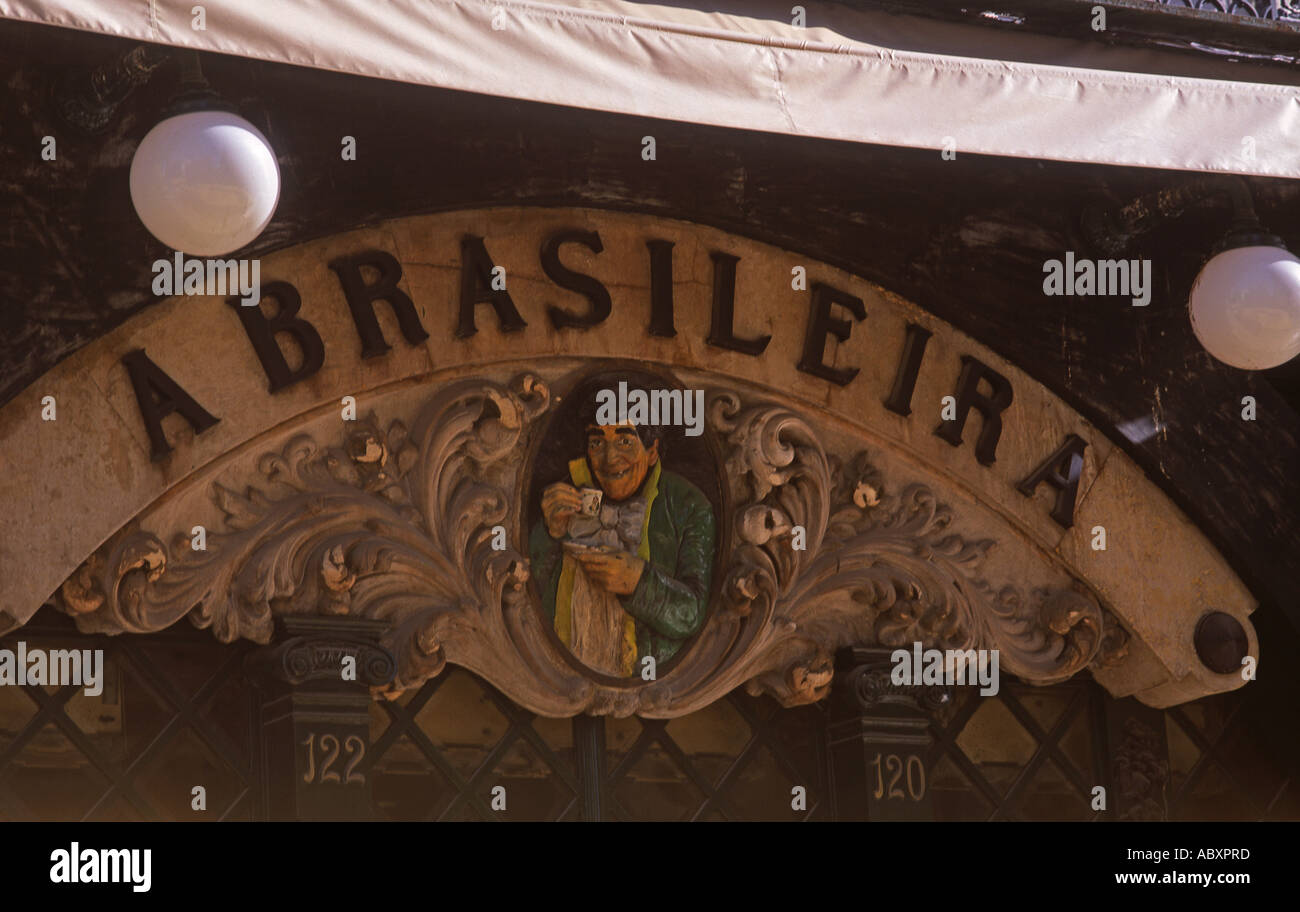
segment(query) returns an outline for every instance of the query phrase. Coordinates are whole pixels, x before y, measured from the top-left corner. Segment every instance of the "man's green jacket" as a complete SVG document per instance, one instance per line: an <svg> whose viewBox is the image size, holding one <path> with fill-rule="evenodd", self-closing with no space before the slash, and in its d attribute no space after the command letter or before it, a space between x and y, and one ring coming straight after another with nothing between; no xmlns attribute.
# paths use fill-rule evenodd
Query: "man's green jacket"
<svg viewBox="0 0 1300 912"><path fill-rule="evenodd" d="M619 597L624 610L635 619L638 670L645 655L654 657L656 665L670 659L703 624L709 595L717 523L710 503L701 490L676 473L660 470L657 494L651 505L648 529L650 559L632 595ZM563 559L561 541L551 538L542 519L535 525L530 537L531 572L539 587L544 613L554 625L557 592Z"/></svg>

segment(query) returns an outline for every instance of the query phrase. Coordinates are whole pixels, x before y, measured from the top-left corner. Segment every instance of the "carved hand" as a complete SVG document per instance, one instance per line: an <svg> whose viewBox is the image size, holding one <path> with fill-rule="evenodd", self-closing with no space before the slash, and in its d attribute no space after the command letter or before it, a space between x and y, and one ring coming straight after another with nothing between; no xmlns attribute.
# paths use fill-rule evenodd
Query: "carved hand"
<svg viewBox="0 0 1300 912"><path fill-rule="evenodd" d="M573 518L580 512L582 504L581 493L574 487L561 481L544 488L541 505L544 520L548 532L552 538L559 539L565 535Z"/></svg>
<svg viewBox="0 0 1300 912"><path fill-rule="evenodd" d="M588 577L597 585L614 595L630 595L635 590L644 570L646 562L640 558L625 552L612 553L602 552L590 552L575 555Z"/></svg>

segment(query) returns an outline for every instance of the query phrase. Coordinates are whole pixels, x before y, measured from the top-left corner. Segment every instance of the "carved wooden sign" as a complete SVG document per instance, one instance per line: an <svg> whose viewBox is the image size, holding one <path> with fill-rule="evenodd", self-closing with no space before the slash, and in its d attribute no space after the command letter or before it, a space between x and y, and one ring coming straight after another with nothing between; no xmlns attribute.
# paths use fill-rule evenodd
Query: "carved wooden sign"
<svg viewBox="0 0 1300 912"><path fill-rule="evenodd" d="M835 650L846 645L998 650L1003 670L1037 683L1057 682L1087 667L1110 689L1160 706L1242 683L1197 662L1189 631L1212 608L1240 619L1255 651L1249 594L1195 528L1090 424L1013 366L913 306L851 275L733 235L670 220L576 210L503 210L412 218L266 257L260 308L212 297L172 298L56 368L45 390L91 389L112 420L86 420L81 447L101 458L68 461L56 513L82 511L43 580L83 549L57 580L57 603L87 631L156 631L185 618L225 639L271 640L276 616L350 616L382 622L396 673L374 693L392 697L457 663L485 676L514 700L546 716L590 712L670 717L698 709L740 685L797 704L826 694ZM1194 583L1149 559L1152 548L1193 556L1203 569ZM18 471L0 483L21 500L25 467L52 435L46 428L34 455L6 449ZM0 412L0 428L18 428L22 398ZM107 463L116 474L113 496L95 504ZM1097 525L1123 548L1095 549ZM592 421L592 410L608 407L617 419ZM645 421L662 404L674 420ZM36 607L11 611L20 624ZM43 591L38 578L16 591Z"/></svg>
<svg viewBox="0 0 1300 912"><path fill-rule="evenodd" d="M949 528L954 516L924 484L891 489L865 452L829 454L811 425L790 409L729 388L707 390L710 425L717 435L726 487L720 499L728 515L713 601L698 633L651 679L634 674L623 680L574 660L548 629L523 547L493 548L492 529L501 523L522 544L528 454L554 402L549 386L535 375L522 374L507 385L473 379L452 383L433 395L411 425L363 420L332 446L301 435L259 459L260 482L241 493L213 486L225 522L197 554L183 532L171 548L148 532L125 536L100 568L89 565L62 588L63 601L91 630L159 630L186 616L224 638L268 639L274 612L360 615L387 620L399 671L388 693L419 685L450 660L482 673L522 704L551 715L585 711L660 715L690 712L745 683L791 704L819 699L829 686L833 650L857 641L1001 649L1005 668L1044 683L1121 655L1127 636L1090 593L1066 580L1032 590L991 583L979 573L991 541L969 541ZM805 547L793 547L794 528L806 530ZM677 566L663 566L669 583L677 582Z"/></svg>
<svg viewBox="0 0 1300 912"><path fill-rule="evenodd" d="M320 332L304 313L301 291L289 281L275 280L261 288L262 301L273 301L273 316L235 294L225 299L237 314L273 394L309 380L325 365L325 348ZM403 266L392 254L382 250L364 250L330 260L357 334L363 359L383 357L392 350L376 315L377 304L389 308L407 344L421 344L431 339L410 296L401 289ZM863 299L832 285L807 278L805 267L796 267L790 285L790 307L795 308L806 298L808 311L795 370L839 386L846 386L860 374L859 367L836 367L826 361L827 342L849 340L855 323L868 319ZM962 447L972 411L983 417L973 450L980 465L994 465L1005 413L1015 398L1011 380L972 354L961 355L962 370L932 432L953 447ZM508 269L495 263L483 237L465 233L460 240L459 297L453 338L464 339L478 334L478 309L489 307L502 334L526 331L529 326L509 292ZM219 421L140 348L122 355L154 459L165 459L171 451L162 420L173 414L181 417L199 434ZM583 313L547 304L546 317L553 330L590 330L611 318L611 292L596 278L564 266L559 255L565 245L579 245L598 255L605 249L599 230L560 228L541 237L537 259L549 281L587 300ZM761 359L772 340L772 334L738 337L736 285L741 257L710 250L712 292L707 345ZM1072 526L1087 440L1069 433L1019 480L1015 489L1029 498L1044 483L1054 490L1053 520L1066 529ZM676 335L673 243L648 235L644 265L650 304L645 334L671 338ZM910 322L885 407L900 416L911 417L915 389L932 331ZM299 354L299 365L291 370L284 346L291 341Z"/></svg>

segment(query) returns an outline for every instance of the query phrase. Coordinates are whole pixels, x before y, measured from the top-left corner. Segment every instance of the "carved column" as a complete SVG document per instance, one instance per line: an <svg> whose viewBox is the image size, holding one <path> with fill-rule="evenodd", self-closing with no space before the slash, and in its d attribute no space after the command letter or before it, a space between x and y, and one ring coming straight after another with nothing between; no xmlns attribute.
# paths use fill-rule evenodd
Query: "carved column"
<svg viewBox="0 0 1300 912"><path fill-rule="evenodd" d="M248 672L262 695L260 713L263 808L271 820L358 820L371 818L371 789L368 760L371 688L391 682L397 667L393 656L378 642L388 623L352 617L287 616L277 619L278 642L249 656Z"/></svg>
<svg viewBox="0 0 1300 912"><path fill-rule="evenodd" d="M894 685L890 679L892 648L851 647L837 653L835 683L831 693L828 741L836 794L838 820L933 820L933 812L928 788L929 770L924 767L933 739L929 731L930 714L953 699L950 687Z"/></svg>

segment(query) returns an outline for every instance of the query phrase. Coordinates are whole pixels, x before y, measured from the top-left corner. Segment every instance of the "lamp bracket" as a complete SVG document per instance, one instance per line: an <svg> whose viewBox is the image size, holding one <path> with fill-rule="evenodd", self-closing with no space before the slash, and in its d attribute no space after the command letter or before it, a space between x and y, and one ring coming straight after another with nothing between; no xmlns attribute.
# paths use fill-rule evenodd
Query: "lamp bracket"
<svg viewBox="0 0 1300 912"><path fill-rule="evenodd" d="M159 45L139 44L110 63L91 69L71 70L55 81L52 88L52 99L55 116L65 125L87 135L101 134L109 125L119 109L134 89L148 82L156 70L171 58L171 49Z"/></svg>
<svg viewBox="0 0 1300 912"><path fill-rule="evenodd" d="M199 111L225 111L235 114L235 109L229 104L210 86L202 72L198 51L186 50L179 53L181 73L179 88L170 100L163 116L164 118Z"/></svg>

